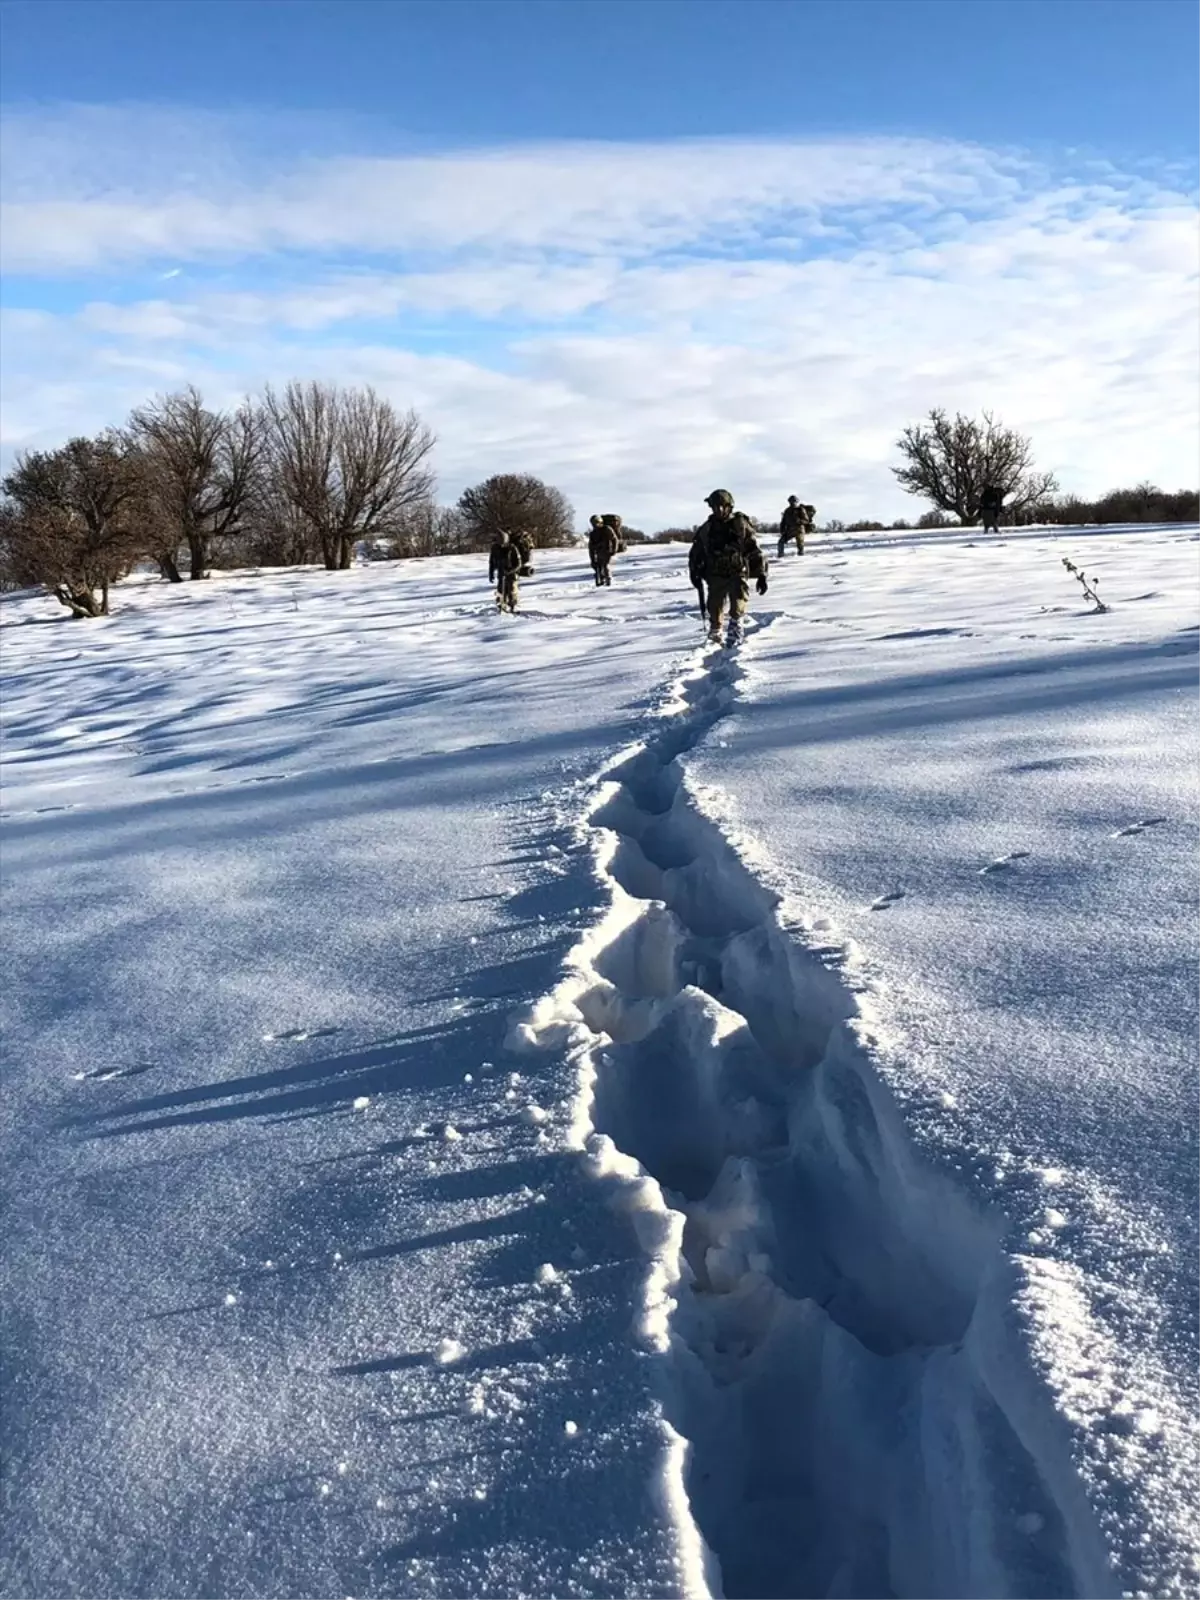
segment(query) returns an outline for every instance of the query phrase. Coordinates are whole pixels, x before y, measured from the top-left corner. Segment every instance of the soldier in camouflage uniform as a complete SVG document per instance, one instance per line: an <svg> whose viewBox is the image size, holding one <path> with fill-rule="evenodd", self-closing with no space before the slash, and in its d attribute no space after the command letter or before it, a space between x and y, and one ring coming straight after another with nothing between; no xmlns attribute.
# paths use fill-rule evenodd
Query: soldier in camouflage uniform
<svg viewBox="0 0 1200 1600"><path fill-rule="evenodd" d="M999 532L999 518L1004 496L1002 491L994 485L988 484L982 488L980 507L982 519L982 529L985 533L989 531Z"/></svg>
<svg viewBox="0 0 1200 1600"><path fill-rule="evenodd" d="M797 554L803 555L805 534L811 532L815 511L814 507L800 503L795 495L790 495L780 520L780 531L777 555L782 557L790 540L795 538Z"/></svg>
<svg viewBox="0 0 1200 1600"><path fill-rule="evenodd" d="M589 544L589 556L597 586L611 586L611 575L610 564L620 545L618 531L600 515L593 515L590 519Z"/></svg>
<svg viewBox="0 0 1200 1600"><path fill-rule="evenodd" d="M522 565L519 547L506 531L501 530L491 548L489 563L489 581L496 583L496 602L498 610L515 612L518 608L519 590L519 574Z"/></svg>
<svg viewBox="0 0 1200 1600"><path fill-rule="evenodd" d="M711 515L697 530L693 544L696 555L696 569L708 585L709 639L720 642L723 617L727 605L730 615L727 644L738 643L742 633L742 620L749 598L749 579L754 577L759 595L767 593L767 563L758 544L749 517L735 511L733 497L727 490L719 489L705 498Z"/></svg>

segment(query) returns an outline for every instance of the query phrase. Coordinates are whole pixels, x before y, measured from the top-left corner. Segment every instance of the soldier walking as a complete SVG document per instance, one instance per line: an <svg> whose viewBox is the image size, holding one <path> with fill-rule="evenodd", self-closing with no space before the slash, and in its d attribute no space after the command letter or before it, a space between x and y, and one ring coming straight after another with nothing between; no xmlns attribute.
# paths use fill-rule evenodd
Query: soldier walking
<svg viewBox="0 0 1200 1600"><path fill-rule="evenodd" d="M1003 502L1003 492L994 485L988 484L982 488L980 506L982 517L982 527L984 532L992 531L999 534L999 517Z"/></svg>
<svg viewBox="0 0 1200 1600"><path fill-rule="evenodd" d="M790 495L780 519L780 532L777 555L782 557L790 540L795 539L797 554L803 555L805 534L812 531L815 508L810 505L800 503L795 495Z"/></svg>
<svg viewBox="0 0 1200 1600"><path fill-rule="evenodd" d="M514 612L518 609L519 587L519 573L523 565L519 547L506 531L501 530L490 548L489 567L489 581L496 584L496 604L498 610Z"/></svg>
<svg viewBox="0 0 1200 1600"><path fill-rule="evenodd" d="M611 586L611 561L619 549L620 542L617 530L601 516L593 515L590 519L590 527L588 544L590 561L597 586Z"/></svg>
<svg viewBox="0 0 1200 1600"><path fill-rule="evenodd" d="M723 618L727 605L730 617L726 643L731 646L741 640L742 621L749 599L749 579L755 578L757 592L761 595L767 592L767 565L748 518L735 510L733 497L727 490L717 489L705 498L711 515L697 530L693 544L696 555L696 569L707 585L707 603L710 641L720 642Z"/></svg>

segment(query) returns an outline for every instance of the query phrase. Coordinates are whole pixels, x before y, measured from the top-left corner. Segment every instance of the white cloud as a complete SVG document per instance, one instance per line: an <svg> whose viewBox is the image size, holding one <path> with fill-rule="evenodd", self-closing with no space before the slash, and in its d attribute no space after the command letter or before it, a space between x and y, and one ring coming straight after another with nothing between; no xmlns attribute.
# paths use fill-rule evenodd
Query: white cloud
<svg viewBox="0 0 1200 1600"><path fill-rule="evenodd" d="M1149 475L1172 486L1196 480L1195 209L1190 195L1106 168L1056 177L1021 154L915 140L830 141L818 144L598 145L424 156L311 158L287 171L256 150L243 158L213 122L207 159L176 183L162 150L186 143L187 118L171 122L148 164L119 142L125 122L102 117L94 169L56 123L39 145L36 123L22 123L15 207L3 240L23 274L42 278L4 322L7 449L117 420L149 391L192 379L216 399L296 374L371 382L435 423L444 493L497 469L534 470L560 484L583 510L604 501L649 527L695 517L710 481L727 480L749 507L768 515L794 489L834 516L912 514L888 472L895 434L932 405L993 410L1033 433L1040 458L1080 493ZM149 295L127 273L165 258L189 267L154 272ZM55 273L87 271L84 296L51 281Z"/></svg>
<svg viewBox="0 0 1200 1600"><path fill-rule="evenodd" d="M95 270L159 257L236 259L279 251L366 252L541 251L645 253L712 243L729 250L773 228L790 249L808 235L828 237L831 214L845 212L847 224L876 219L881 207L910 208L930 216L994 204L1014 195L1037 171L1026 158L937 140L869 138L820 142L685 141L656 145L575 143L427 155L310 157L269 168L260 152L238 159L248 137L219 136L211 116L200 117L189 140L187 118L175 114L122 118L93 111L74 115L61 114L44 124L27 113L8 116L0 130L6 202L0 236L6 270L24 272Z"/></svg>

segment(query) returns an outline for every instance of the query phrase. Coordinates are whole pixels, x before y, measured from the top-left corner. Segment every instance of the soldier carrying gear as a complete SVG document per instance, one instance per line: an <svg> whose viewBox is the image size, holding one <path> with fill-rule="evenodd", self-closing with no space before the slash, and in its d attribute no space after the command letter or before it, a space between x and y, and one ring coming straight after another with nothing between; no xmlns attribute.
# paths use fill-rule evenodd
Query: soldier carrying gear
<svg viewBox="0 0 1200 1600"><path fill-rule="evenodd" d="M780 519L780 531L777 556L782 557L790 540L794 538L798 555L804 554L804 540L806 533L811 533L816 509L810 505L799 503L796 495L790 495Z"/></svg>
<svg viewBox="0 0 1200 1600"><path fill-rule="evenodd" d="M518 578L521 567L521 557L519 547L506 531L501 530L490 549L489 566L489 581L496 583L496 602L498 610L515 612L518 606L519 590Z"/></svg>
<svg viewBox="0 0 1200 1600"><path fill-rule="evenodd" d="M590 519L589 546L589 559L592 566L597 586L611 586L610 562L620 547L618 533L607 519L594 514Z"/></svg>
<svg viewBox="0 0 1200 1600"><path fill-rule="evenodd" d="M519 567L519 576L529 576L533 574L533 568L531 562L533 543L531 536L526 530L520 530L512 535L512 541L518 550L520 558Z"/></svg>
<svg viewBox="0 0 1200 1600"><path fill-rule="evenodd" d="M754 577L759 595L767 593L767 563L757 542L750 521L744 514L736 512L732 495L724 489L713 491L706 499L711 515L697 530L693 544L696 555L696 569L708 585L709 639L719 643L724 610L728 604L730 616L727 644L740 641L743 617L749 598L749 579Z"/></svg>
<svg viewBox="0 0 1200 1600"><path fill-rule="evenodd" d="M1004 497L1003 492L994 485L988 484L982 488L980 506L982 517L982 528L984 532L993 531L999 533L999 516Z"/></svg>

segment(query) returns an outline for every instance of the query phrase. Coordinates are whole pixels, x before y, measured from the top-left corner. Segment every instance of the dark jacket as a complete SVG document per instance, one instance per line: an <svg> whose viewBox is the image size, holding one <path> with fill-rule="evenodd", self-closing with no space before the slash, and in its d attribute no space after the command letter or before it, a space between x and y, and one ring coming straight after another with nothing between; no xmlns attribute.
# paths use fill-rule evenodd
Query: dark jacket
<svg viewBox="0 0 1200 1600"><path fill-rule="evenodd" d="M498 578L516 576L522 564L521 552L514 541L506 544L494 543L491 547L489 559L489 581L495 582Z"/></svg>
<svg viewBox="0 0 1200 1600"><path fill-rule="evenodd" d="M619 540L616 530L608 524L603 524L590 530L588 539L589 557L594 566L598 561L609 562L619 550Z"/></svg>

